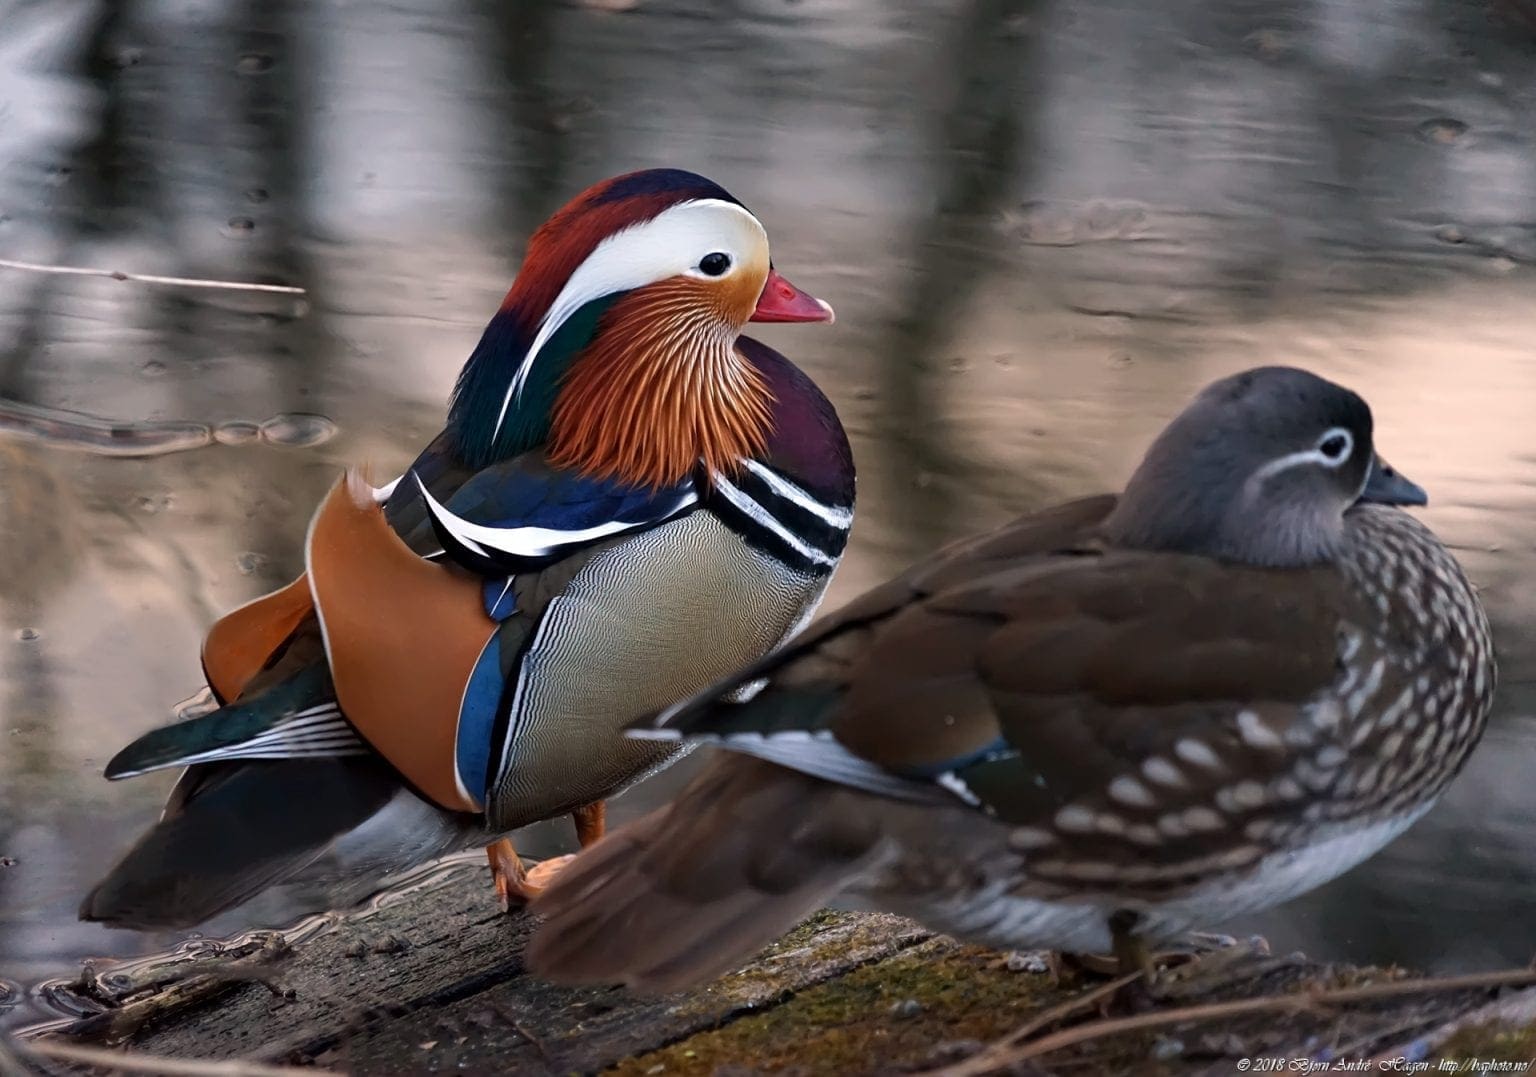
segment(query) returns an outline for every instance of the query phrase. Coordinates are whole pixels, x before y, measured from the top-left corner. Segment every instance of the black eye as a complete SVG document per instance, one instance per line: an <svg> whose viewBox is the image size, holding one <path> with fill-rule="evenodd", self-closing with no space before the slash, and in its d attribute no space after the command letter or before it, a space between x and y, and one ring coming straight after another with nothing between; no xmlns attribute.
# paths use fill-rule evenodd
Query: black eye
<svg viewBox="0 0 1536 1077"><path fill-rule="evenodd" d="M1337 460L1343 457L1349 446L1349 440L1344 434L1335 434L1323 440L1318 447L1324 456L1331 460Z"/></svg>
<svg viewBox="0 0 1536 1077"><path fill-rule="evenodd" d="M708 276L718 277L727 272L731 266L731 257L723 252L713 252L703 257L699 263L699 269Z"/></svg>

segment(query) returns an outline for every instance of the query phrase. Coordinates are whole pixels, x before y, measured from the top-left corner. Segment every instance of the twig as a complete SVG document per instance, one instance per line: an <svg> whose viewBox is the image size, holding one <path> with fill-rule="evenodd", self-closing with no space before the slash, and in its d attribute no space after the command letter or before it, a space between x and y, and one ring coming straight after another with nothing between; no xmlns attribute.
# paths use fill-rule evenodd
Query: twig
<svg viewBox="0 0 1536 1077"><path fill-rule="evenodd" d="M1369 1047L1386 1039L1395 1040L1402 1035L1420 1030L1432 1023L1432 1019L1427 1017L1421 1012L1413 1012L1409 1017L1385 1027L1370 1027L1366 1033L1348 1041L1331 1045L1336 1058L1354 1058L1363 1057L1363 1052ZM1383 1058L1391 1056L1394 1052L1389 1051Z"/></svg>
<svg viewBox="0 0 1536 1077"><path fill-rule="evenodd" d="M308 294L304 287L271 284L176 277L151 274L143 274L83 267L48 265L0 258L0 268L43 273L101 277L117 280L171 286L220 289L298 295Z"/></svg>
<svg viewBox="0 0 1536 1077"><path fill-rule="evenodd" d="M279 932L253 932L223 946L218 952L191 957L179 953L135 961L115 971L109 989L93 971L83 971L68 988L76 996L99 1003L111 1010L121 1010L140 1001L153 998L178 984L197 978L227 982L259 981L276 996L286 994L278 981L278 967L292 956L291 946Z"/></svg>
<svg viewBox="0 0 1536 1077"><path fill-rule="evenodd" d="M1527 968L1440 978L1429 978L1326 991L1310 990L1282 995L1205 1004L1121 1018L1099 1020L1065 1029L1012 1049L995 1052L990 1047L982 1053L988 1056L982 1068L964 1068L969 1059L950 1067L929 1072L925 1077L959 1077L984 1073L1069 1047L1114 1035L1179 1024L1265 1012L1292 1010L1299 1011L1316 1007L1375 1000L1410 994L1521 985L1536 983L1536 969ZM1017 1034L1012 1034L1007 1042L1017 1042Z"/></svg>
<svg viewBox="0 0 1536 1077"><path fill-rule="evenodd" d="M225 1060L182 1059L51 1042L34 1042L19 1045L24 1052L43 1058L90 1065L130 1073L159 1074L175 1077L292 1077L299 1075L313 1077L314 1071L290 1067L276 1067L237 1059Z"/></svg>
<svg viewBox="0 0 1536 1077"><path fill-rule="evenodd" d="M1369 1061L1374 1066L1381 1069L1381 1063L1406 1055L1411 1045L1423 1045L1432 1050L1441 1046L1454 1035L1463 1029L1493 1024L1523 1026L1536 1021L1536 991L1526 990L1506 995L1471 1011L1461 1013L1451 1020L1420 1034L1407 1044L1401 1043L1388 1046Z"/></svg>
<svg viewBox="0 0 1536 1077"><path fill-rule="evenodd" d="M211 1002L252 983L259 984L275 997L287 1001L293 998L272 973L258 967L241 967L242 962L234 961L225 969L189 973L148 985L141 985L126 1002L116 1001L102 993L88 990L73 992L80 997L105 1003L106 1008L75 1020L64 1030L69 1036L108 1042L119 1042L132 1036L151 1021L159 1021Z"/></svg>
<svg viewBox="0 0 1536 1077"><path fill-rule="evenodd" d="M1142 977L1140 970L1112 980L1084 994L1075 996L1045 1010L1024 1024L988 1046L982 1051L950 1066L920 1074L919 1077L969 1077L987 1072L1007 1062L1002 1060L1012 1048L1040 1030L1075 1014L1085 1010Z"/></svg>

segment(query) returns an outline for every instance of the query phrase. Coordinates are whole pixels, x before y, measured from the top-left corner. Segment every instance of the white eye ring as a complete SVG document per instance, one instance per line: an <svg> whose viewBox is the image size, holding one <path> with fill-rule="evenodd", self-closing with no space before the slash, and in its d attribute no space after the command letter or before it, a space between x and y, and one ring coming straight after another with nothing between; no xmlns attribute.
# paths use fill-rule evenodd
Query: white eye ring
<svg viewBox="0 0 1536 1077"><path fill-rule="evenodd" d="M1342 427L1335 427L1328 430L1318 439L1315 450L1322 464L1327 467L1337 468L1351 457L1354 446L1353 434L1347 429Z"/></svg>

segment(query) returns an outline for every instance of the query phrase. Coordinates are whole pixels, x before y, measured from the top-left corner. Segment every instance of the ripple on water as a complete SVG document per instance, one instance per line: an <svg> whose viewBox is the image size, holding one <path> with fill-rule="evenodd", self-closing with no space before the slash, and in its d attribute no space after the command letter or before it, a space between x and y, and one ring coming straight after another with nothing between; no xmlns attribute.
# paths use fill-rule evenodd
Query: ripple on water
<svg viewBox="0 0 1536 1077"><path fill-rule="evenodd" d="M338 431L337 423L323 415L299 412L278 414L262 423L246 420L230 420L216 427L193 421L115 421L81 413L0 399L0 437L35 442L110 457L145 457L185 451L212 444L243 445L261 442L295 448L313 447L331 440Z"/></svg>
<svg viewBox="0 0 1536 1077"><path fill-rule="evenodd" d="M323 415L308 413L287 413L277 415L260 425L260 436L268 443L292 447L304 448L322 444L334 437L338 429L335 423Z"/></svg>
<svg viewBox="0 0 1536 1077"><path fill-rule="evenodd" d="M212 432L206 424L187 421L116 422L74 412L25 404L10 400L0 400L0 436L43 443L89 452L96 455L122 457L151 456L197 448L212 442Z"/></svg>
<svg viewBox="0 0 1536 1077"><path fill-rule="evenodd" d="M1469 132L1469 125L1462 121L1447 117L1437 117L1418 124L1417 132L1420 138L1430 143L1450 145L1459 141Z"/></svg>
<svg viewBox="0 0 1536 1077"><path fill-rule="evenodd" d="M79 990L83 981L89 978L89 972L84 972L76 979L52 979L39 984L30 992L30 999L34 1004L34 1010L54 1020L45 1022L43 1028L60 1021L75 1020L102 1012L106 1009L101 1003L83 996Z"/></svg>
<svg viewBox="0 0 1536 1077"><path fill-rule="evenodd" d="M218 443L226 445L243 445L258 441L261 437L261 425L252 421L236 420L220 424L214 431L214 438Z"/></svg>

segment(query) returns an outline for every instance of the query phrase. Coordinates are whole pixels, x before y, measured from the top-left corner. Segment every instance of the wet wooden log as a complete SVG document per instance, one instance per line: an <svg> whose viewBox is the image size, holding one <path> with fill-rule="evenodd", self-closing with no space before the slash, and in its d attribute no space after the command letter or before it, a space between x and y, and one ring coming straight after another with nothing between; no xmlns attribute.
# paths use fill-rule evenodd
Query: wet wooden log
<svg viewBox="0 0 1536 1077"><path fill-rule="evenodd" d="M906 921L880 914L819 913L740 971L690 994L647 999L614 988L570 990L552 987L525 974L520 956L532 922L497 911L481 860L461 860L363 910L334 918L326 930L252 935L214 954L184 954L96 974L75 992L101 1011L17 1046L23 1051L85 1045L127 1051L153 1071L153 1058L191 1060L235 1072L232 1062L309 1066L359 1074L473 1073L564 1074L612 1070L620 1074L886 1073L951 1067L949 1073L1230 1073L1238 1059L1476 1058L1515 1061L1536 1056L1536 988L1536 973L1412 982L1399 970L1357 969L1286 959L1240 966L1244 975L1196 1000L1109 997L1100 981L1054 983L1039 955L995 953L932 935ZM1039 1025L1016 1044L1007 1037L1030 1024ZM105 1072L71 1060L70 1072ZM1042 1044L1055 1049L1022 1059Z"/></svg>

